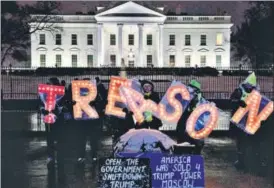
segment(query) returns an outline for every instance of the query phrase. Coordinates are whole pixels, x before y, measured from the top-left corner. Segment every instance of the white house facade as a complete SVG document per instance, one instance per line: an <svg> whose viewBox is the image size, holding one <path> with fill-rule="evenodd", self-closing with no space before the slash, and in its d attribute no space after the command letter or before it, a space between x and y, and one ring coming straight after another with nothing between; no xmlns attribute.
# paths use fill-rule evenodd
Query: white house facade
<svg viewBox="0 0 274 188"><path fill-rule="evenodd" d="M133 2L125 2L125 3L107 10L102 10L95 15L57 15L53 21L54 26L63 28L59 31L54 33L45 30L37 31L31 35L31 67L90 67L121 66L121 60L123 59L126 66L133 67L192 67L196 66L201 67L207 66L216 67L230 67L230 37L232 24L230 16L168 16L163 14L160 10L154 10L143 6ZM38 23L31 22L31 26ZM38 17L44 15L32 15Z"/></svg>

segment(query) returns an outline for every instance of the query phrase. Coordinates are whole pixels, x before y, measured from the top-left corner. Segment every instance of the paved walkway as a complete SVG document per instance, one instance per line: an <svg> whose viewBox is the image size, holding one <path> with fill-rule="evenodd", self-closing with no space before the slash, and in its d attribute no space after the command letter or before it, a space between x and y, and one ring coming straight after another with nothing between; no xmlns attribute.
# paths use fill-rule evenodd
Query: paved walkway
<svg viewBox="0 0 274 188"><path fill-rule="evenodd" d="M54 171L48 171L46 165L45 141L40 139L28 139L20 137L13 137L4 135L2 139L2 188L54 188L61 187L56 184ZM233 166L235 146L231 139L219 139L211 138L206 140L206 146L203 152L205 162L206 188L273 188L263 178L241 173L236 171ZM96 167L88 162L85 168L76 168L73 156L66 159L65 171L67 183L68 184L62 187L71 188L95 188L97 172L98 167ZM111 141L110 137L104 137L101 142L99 156L104 157L109 156L111 152Z"/></svg>

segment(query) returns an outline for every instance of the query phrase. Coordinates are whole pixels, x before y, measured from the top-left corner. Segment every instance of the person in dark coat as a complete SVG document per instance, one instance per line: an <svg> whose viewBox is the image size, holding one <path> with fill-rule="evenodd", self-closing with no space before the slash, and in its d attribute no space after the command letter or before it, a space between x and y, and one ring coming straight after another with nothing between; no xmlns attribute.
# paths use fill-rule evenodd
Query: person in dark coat
<svg viewBox="0 0 274 188"><path fill-rule="evenodd" d="M97 161L97 152L100 139L102 131L103 121L104 117L104 113L107 101L107 91L105 87L102 83L99 77L96 77L97 93L95 100L90 102L90 106L92 106L97 112L99 116L99 119L82 120L82 126L80 127L80 131L81 133L79 134L80 138L79 137L80 144L79 148L80 150L78 160L79 163L83 163L85 160L85 149L86 143L89 136L89 140L91 148L90 156L93 161ZM86 78L83 80L90 80L90 78Z"/></svg>
<svg viewBox="0 0 274 188"><path fill-rule="evenodd" d="M245 100L252 91L254 89L256 89L256 78L254 73L252 73L241 85L240 83L240 87L235 89L233 93L231 94L230 99L232 107L232 113L230 114L234 115L238 108L241 107L245 108L246 106ZM246 169L245 162L246 148L249 144L251 135L249 135L232 123L230 123L230 131L231 137L236 139L237 155L237 160L235 163L235 167L240 170L244 170Z"/></svg>
<svg viewBox="0 0 274 188"><path fill-rule="evenodd" d="M46 138L47 144L47 153L48 157L47 160L47 164L48 168L53 167L55 163L55 158L56 160L55 153L56 149L55 145L55 141L58 143L60 140L60 138L63 120L62 115L62 104L60 100L55 106L55 109L53 109L52 113L56 115L56 119L55 123L51 124L45 124L47 139ZM50 78L48 83L46 84L55 85L60 85L59 80L55 77L51 77L53 78ZM48 115L50 112L45 109L44 105L41 100L40 107L40 109L43 116Z"/></svg>
<svg viewBox="0 0 274 188"><path fill-rule="evenodd" d="M197 154L201 154L201 152L204 146L204 140L202 139L195 139L190 136L189 135L186 131L186 124L189 117L194 110L195 110L202 98L201 89L201 84L195 80L191 80L189 87L191 87L194 91L194 96L190 103L181 116L177 124L176 130L177 134L177 142L180 143L187 142L191 144L195 145L194 153Z"/></svg>
<svg viewBox="0 0 274 188"><path fill-rule="evenodd" d="M158 130L162 125L162 124L161 120L154 116L153 116L152 112L148 111L147 110L144 114L145 120L140 124L137 123L136 125L136 129L145 128L155 129ZM145 100L147 100L149 99L153 101L158 104L160 101L159 95L158 93L154 91L154 86L152 82L145 80L141 81L139 82L141 82L142 90L143 91Z"/></svg>

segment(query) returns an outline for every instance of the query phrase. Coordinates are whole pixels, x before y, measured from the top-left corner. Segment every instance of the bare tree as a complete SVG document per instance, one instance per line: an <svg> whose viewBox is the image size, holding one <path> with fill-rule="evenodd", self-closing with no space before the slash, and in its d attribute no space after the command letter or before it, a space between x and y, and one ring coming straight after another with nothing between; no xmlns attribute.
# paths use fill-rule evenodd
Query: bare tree
<svg viewBox="0 0 274 188"><path fill-rule="evenodd" d="M10 56L18 60L26 60L27 56L26 50L30 45L30 36L34 33L41 30L46 31L53 33L61 30L61 28L55 26L56 14L58 12L60 4L56 2L44 1L38 1L35 5L31 6L27 5L23 6L19 6L14 2L9 2L1 2L2 7L1 18L1 55L1 66L9 55ZM40 15L33 16L37 14Z"/></svg>

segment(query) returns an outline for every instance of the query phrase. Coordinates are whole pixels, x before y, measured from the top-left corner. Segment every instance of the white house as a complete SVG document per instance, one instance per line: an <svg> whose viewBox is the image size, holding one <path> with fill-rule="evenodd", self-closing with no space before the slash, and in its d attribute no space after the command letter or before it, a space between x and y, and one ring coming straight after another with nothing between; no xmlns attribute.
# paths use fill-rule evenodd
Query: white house
<svg viewBox="0 0 274 188"><path fill-rule="evenodd" d="M170 16L164 15L161 8L150 9L134 2L127 2L109 9L100 8L100 12L95 15L60 15L56 16L53 22L55 26L64 28L57 33L51 33L47 31L38 31L31 35L31 63L32 67L91 67L114 66L121 66L121 59L123 58L126 66L143 67L151 66L158 67L190 67L197 66L230 67L230 36L232 24L231 21L231 16ZM38 17L44 15L32 15ZM33 21L30 25L35 25Z"/></svg>

